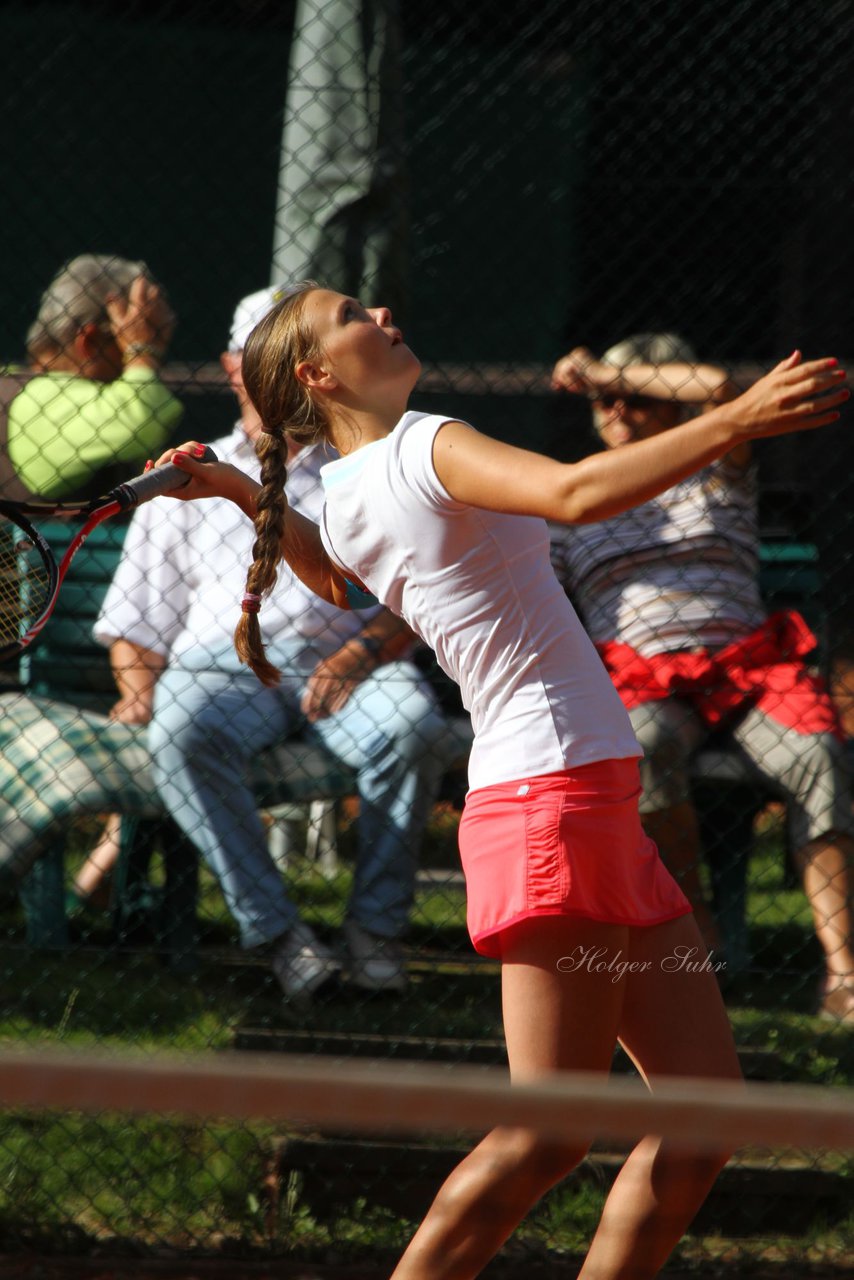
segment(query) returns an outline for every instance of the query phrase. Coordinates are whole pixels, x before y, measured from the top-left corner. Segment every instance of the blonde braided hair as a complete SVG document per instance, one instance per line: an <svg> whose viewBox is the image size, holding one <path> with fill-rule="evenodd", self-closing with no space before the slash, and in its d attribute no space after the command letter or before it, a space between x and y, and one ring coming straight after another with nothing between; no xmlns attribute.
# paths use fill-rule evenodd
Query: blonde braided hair
<svg viewBox="0 0 854 1280"><path fill-rule="evenodd" d="M251 607L245 605L235 632L235 647L240 660L249 666L266 686L278 685L282 674L266 657L257 612L261 597L270 593L277 579L287 515L286 481L287 475L288 437L305 446L328 436L328 420L322 406L316 402L294 373L300 361L319 359L321 354L316 337L304 319L306 294L321 286L307 280L296 286L252 331L243 352L242 382L262 421L263 433L255 448L261 464L261 489L256 502L254 557L247 574L246 595Z"/></svg>

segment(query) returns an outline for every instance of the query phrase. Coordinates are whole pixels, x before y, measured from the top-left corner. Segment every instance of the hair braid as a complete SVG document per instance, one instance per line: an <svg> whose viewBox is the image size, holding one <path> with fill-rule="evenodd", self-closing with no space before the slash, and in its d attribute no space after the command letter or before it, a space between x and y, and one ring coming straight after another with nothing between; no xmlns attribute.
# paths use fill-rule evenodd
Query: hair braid
<svg viewBox="0 0 854 1280"><path fill-rule="evenodd" d="M307 280L298 285L259 322L248 338L243 352L242 375L245 388L262 421L263 432L255 447L260 462L262 489L257 498L255 523L256 539L246 585L247 594L258 597L270 592L276 581L287 514L286 488L288 440L304 446L326 437L329 425L325 412L294 374L299 360L317 358L320 351L314 331L304 321L305 298L318 285ZM239 656L265 685L276 685L281 673L266 659L256 608L242 614L235 633L235 646Z"/></svg>
<svg viewBox="0 0 854 1280"><path fill-rule="evenodd" d="M287 449L286 440L265 434L258 443L257 451L261 464L261 490L257 498L255 523L256 539L253 545L253 561L247 573L246 593L259 596L269 594L276 582L281 555L281 541L285 527L287 501L285 493ZM250 667L263 684L273 687L280 682L281 672L267 659L257 613L243 611L237 625L234 640L238 658Z"/></svg>

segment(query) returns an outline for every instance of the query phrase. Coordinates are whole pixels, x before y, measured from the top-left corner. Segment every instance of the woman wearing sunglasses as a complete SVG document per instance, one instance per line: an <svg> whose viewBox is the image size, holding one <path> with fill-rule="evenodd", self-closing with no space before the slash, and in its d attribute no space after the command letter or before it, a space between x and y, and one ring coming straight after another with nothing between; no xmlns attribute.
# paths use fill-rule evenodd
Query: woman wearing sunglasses
<svg viewBox="0 0 854 1280"><path fill-rule="evenodd" d="M768 617L759 592L759 541L756 476L748 440L641 506L595 524L553 527L552 560L559 578L572 596L630 714L634 731L643 747L641 811L645 828L691 901L706 944L718 947L717 927L706 905L698 871L701 855L699 829L690 791L689 758L711 732L725 730L748 756L766 782L784 796L798 864L826 961L818 1011L854 1024L854 960L852 906L854 838L849 771L836 712L824 686L806 664L817 641L800 615L787 609ZM594 427L609 451L668 432L708 404L731 400L741 389L720 366L699 363L690 347L674 334L641 334L614 345L598 360L586 349L575 350L555 364L552 386L590 397Z"/></svg>

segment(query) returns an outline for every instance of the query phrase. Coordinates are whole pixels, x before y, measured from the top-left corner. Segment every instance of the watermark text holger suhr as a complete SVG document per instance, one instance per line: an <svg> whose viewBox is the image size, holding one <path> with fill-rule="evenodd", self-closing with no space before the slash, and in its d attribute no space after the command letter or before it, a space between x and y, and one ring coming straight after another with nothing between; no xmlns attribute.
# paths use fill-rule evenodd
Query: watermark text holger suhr
<svg viewBox="0 0 854 1280"><path fill-rule="evenodd" d="M588 972L592 974L610 973L613 982L617 982L627 974L648 972L657 966L663 972L719 973L726 968L725 960L715 960L713 952L705 953L699 947L677 946L671 953L657 961L647 960L630 960L624 957L622 949L612 953L605 947L584 947L579 945L569 954L558 959L557 970L563 973Z"/></svg>

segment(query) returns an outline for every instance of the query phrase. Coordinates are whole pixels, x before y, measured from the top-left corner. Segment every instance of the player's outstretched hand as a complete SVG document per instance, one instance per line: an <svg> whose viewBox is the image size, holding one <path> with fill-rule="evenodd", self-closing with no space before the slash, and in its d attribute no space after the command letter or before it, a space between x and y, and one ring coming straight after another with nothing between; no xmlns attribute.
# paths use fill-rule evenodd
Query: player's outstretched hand
<svg viewBox="0 0 854 1280"><path fill-rule="evenodd" d="M839 419L839 407L850 398L850 390L844 385L846 374L834 357L804 362L800 351L795 351L729 405L726 412L733 414L733 423L740 437L746 440L772 436L827 425Z"/></svg>
<svg viewBox="0 0 854 1280"><path fill-rule="evenodd" d="M210 462L202 461L205 453L205 445L192 441L168 449L153 463L146 464L146 472L150 467L172 463L188 475L188 484L171 492L170 496L184 501L223 496L238 505L249 517L254 519L254 500L261 487L257 482L233 465L219 461Z"/></svg>

